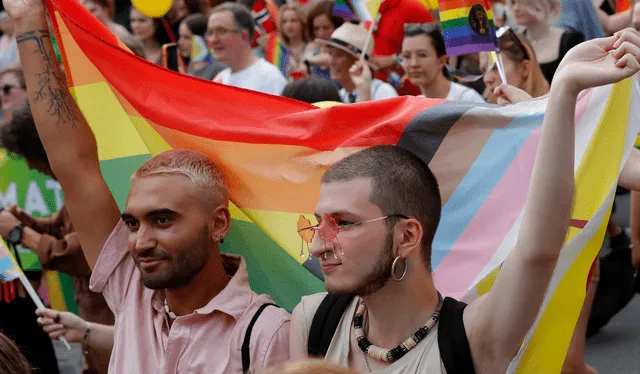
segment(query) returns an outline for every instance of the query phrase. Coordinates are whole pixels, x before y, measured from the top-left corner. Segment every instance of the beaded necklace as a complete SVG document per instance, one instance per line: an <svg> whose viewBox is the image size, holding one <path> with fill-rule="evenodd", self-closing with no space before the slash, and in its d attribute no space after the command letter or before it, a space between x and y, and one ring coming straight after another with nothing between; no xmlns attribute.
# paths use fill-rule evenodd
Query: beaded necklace
<svg viewBox="0 0 640 374"><path fill-rule="evenodd" d="M443 302L443 298L438 291L439 304L435 311L425 324L410 337L402 343L393 349L389 350L373 345L366 337L363 330L364 318L367 308L363 301L361 301L354 317L353 323L355 335L359 348L369 356L375 359L386 362L394 362L400 359L416 346L419 342L425 338L438 321Z"/></svg>

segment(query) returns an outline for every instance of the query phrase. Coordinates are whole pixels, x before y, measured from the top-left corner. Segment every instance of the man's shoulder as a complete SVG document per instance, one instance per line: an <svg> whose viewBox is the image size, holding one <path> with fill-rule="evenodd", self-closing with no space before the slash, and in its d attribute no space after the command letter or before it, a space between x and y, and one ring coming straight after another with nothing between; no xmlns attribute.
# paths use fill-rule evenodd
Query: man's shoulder
<svg viewBox="0 0 640 374"><path fill-rule="evenodd" d="M261 79L265 77L275 79L279 79L286 80L284 76L280 70L274 65L269 62L263 58L259 58L255 65L262 75ZM267 73L269 75L263 75Z"/></svg>

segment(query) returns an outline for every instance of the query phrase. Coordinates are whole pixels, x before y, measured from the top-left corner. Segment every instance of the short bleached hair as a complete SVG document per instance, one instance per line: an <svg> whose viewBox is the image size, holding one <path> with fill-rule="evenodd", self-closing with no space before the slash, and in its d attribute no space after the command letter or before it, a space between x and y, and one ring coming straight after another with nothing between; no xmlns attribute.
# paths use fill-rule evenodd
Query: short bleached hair
<svg viewBox="0 0 640 374"><path fill-rule="evenodd" d="M134 181L138 178L142 178L159 175L182 175L188 178L193 186L197 191L197 195L207 201L214 205L228 204L229 198L228 186L224 178L223 174L214 162L205 155L199 152L188 150L172 150L161 153L147 161L132 175L131 180Z"/></svg>
<svg viewBox="0 0 640 374"><path fill-rule="evenodd" d="M554 25L560 16L562 11L562 4L561 0L517 0L519 5L526 7L531 15L536 18L539 22L543 22L549 25ZM514 18L511 8L512 4L512 0L507 0L507 10L510 18Z"/></svg>

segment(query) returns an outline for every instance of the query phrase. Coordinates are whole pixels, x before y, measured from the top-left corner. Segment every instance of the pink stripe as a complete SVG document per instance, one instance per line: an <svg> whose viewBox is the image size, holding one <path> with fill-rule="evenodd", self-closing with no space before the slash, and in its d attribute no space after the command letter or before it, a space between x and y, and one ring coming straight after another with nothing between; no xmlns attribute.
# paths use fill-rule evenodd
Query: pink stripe
<svg viewBox="0 0 640 374"><path fill-rule="evenodd" d="M541 127L532 132L515 158L505 174L476 214L450 251L443 259L434 273L434 279L436 286L443 295L450 296L458 299L465 295L472 283L489 262L522 211L525 205L537 149L541 133ZM575 122L577 127L589 107L593 90L582 91L577 103ZM531 168L524 168L528 164Z"/></svg>
<svg viewBox="0 0 640 374"><path fill-rule="evenodd" d="M491 259L520 214L525 205L531 176L531 169L527 165L533 165L542 128L538 128L531 133L505 174L488 197L450 251L443 259L434 273L435 284L443 295L460 298L465 294L477 276Z"/></svg>

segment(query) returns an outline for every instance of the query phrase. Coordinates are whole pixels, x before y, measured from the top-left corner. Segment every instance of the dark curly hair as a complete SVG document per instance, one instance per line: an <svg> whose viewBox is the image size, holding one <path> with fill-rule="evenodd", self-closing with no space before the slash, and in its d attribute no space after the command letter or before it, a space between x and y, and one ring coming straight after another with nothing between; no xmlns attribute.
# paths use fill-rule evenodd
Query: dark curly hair
<svg viewBox="0 0 640 374"><path fill-rule="evenodd" d="M30 161L36 161L49 163L45 150L37 132L35 124L29 105L28 104L12 112L11 119L5 121L0 124L0 147L4 148L9 152Z"/></svg>

